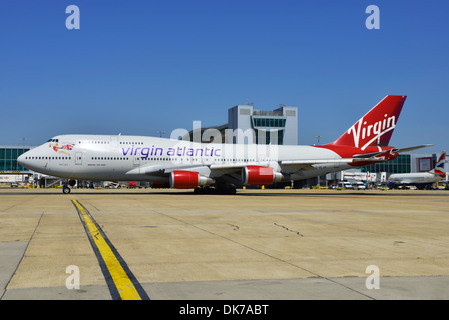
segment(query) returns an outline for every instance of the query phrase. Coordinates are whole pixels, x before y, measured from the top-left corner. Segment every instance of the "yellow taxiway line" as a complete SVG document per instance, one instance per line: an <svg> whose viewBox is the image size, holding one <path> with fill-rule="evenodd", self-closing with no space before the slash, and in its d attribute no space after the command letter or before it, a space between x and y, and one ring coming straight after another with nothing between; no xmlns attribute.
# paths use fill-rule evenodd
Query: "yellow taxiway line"
<svg viewBox="0 0 449 320"><path fill-rule="evenodd" d="M83 223L104 275L113 299L130 300L148 300L149 298L114 247L89 213L77 200L72 200L72 202L76 208Z"/></svg>

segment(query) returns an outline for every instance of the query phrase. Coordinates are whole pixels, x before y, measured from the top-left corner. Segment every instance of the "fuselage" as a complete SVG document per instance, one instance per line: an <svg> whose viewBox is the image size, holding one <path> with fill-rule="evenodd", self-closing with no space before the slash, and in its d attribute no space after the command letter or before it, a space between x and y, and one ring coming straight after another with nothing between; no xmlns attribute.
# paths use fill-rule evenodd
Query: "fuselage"
<svg viewBox="0 0 449 320"><path fill-rule="evenodd" d="M144 181L167 182L167 177L158 173L171 168L178 168L196 171L202 175L214 178L218 178L237 166L255 165L272 167L277 171L283 171L290 174L285 179L302 179L351 168L349 164L335 163L314 164L314 170L310 171L295 170L295 165L283 166L282 161L317 159L341 159L340 155L329 149L311 146L291 146L244 144L203 144L194 142L153 137L112 135L61 135L53 138L42 145L32 149L18 158L19 162L24 166L34 171L49 175L70 179L97 181L105 180L110 181ZM210 170L217 166L219 170Z"/></svg>
<svg viewBox="0 0 449 320"><path fill-rule="evenodd" d="M401 150L387 145L390 139L407 96L388 95L347 130L335 142L326 145L316 146L273 145L255 144L220 144L212 143L204 144L195 142L140 136L104 135L60 135L51 139L46 143L23 154L18 159L19 164L34 171L71 180L106 181L146 181L167 183L171 188L199 189L213 185L218 190L228 190L231 194L235 193L235 188L242 185L269 185L280 181L299 180L320 176L329 173L391 160L397 157L398 153L423 147L417 146ZM69 187L63 187L63 193L70 193ZM69 180L68 185L74 185Z"/></svg>
<svg viewBox="0 0 449 320"><path fill-rule="evenodd" d="M442 178L441 176L428 172L423 172L419 173L396 174L392 174L388 179L390 183L398 185L421 185L432 184L441 180Z"/></svg>

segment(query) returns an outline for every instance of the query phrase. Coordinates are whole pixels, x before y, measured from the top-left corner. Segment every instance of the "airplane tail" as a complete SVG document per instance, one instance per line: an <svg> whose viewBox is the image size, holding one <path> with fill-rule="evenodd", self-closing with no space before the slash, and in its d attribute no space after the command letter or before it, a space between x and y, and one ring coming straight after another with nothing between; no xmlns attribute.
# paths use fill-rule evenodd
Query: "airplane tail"
<svg viewBox="0 0 449 320"><path fill-rule="evenodd" d="M391 137L398 120L401 111L407 96L397 95L388 95L360 119L331 145L342 146L348 146L360 148L363 150L368 147L377 146L388 146Z"/></svg>
<svg viewBox="0 0 449 320"><path fill-rule="evenodd" d="M440 176L444 178L445 176L444 163L445 165L446 152L443 152L435 166L435 168L430 171L432 173Z"/></svg>

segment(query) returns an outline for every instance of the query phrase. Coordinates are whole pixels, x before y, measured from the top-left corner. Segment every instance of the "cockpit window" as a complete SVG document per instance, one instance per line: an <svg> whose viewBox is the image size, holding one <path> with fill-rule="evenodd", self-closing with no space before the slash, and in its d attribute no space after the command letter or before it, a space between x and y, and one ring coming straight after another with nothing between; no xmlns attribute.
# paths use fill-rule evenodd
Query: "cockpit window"
<svg viewBox="0 0 449 320"><path fill-rule="evenodd" d="M59 142L59 139L57 139L51 138L53 139L50 139L46 142Z"/></svg>

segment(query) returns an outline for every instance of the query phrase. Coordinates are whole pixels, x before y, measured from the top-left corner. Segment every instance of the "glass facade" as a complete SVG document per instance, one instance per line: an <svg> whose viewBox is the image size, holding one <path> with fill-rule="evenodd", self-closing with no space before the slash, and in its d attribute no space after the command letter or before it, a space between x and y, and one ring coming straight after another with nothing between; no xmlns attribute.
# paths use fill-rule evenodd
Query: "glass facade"
<svg viewBox="0 0 449 320"><path fill-rule="evenodd" d="M282 145L283 143L284 134L284 130L273 131L269 131L254 129L255 133L256 140L256 144L271 144ZM273 141L270 140L273 138Z"/></svg>
<svg viewBox="0 0 449 320"><path fill-rule="evenodd" d="M257 118L253 117L253 121L254 127L270 127L283 128L285 127L286 119L284 118Z"/></svg>
<svg viewBox="0 0 449 320"><path fill-rule="evenodd" d="M411 155L407 154L400 154L396 159L389 161L375 164L363 167L361 169L362 172L374 172L372 173L378 172L399 173L411 173Z"/></svg>
<svg viewBox="0 0 449 320"><path fill-rule="evenodd" d="M0 147L0 172L11 173L18 171L27 171L29 170L19 165L16 159L22 154L31 149L28 147Z"/></svg>
<svg viewBox="0 0 449 320"><path fill-rule="evenodd" d="M252 128L254 129L256 141L256 144L271 144L284 145L284 138L286 121L286 117L268 117L252 116Z"/></svg>

